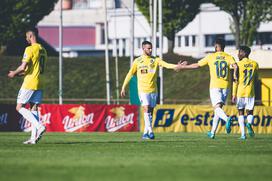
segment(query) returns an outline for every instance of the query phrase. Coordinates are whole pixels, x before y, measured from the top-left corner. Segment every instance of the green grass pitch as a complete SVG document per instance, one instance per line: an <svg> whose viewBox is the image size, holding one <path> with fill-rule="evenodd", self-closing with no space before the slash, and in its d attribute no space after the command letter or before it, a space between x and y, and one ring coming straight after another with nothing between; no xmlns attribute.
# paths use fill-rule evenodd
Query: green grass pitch
<svg viewBox="0 0 272 181"><path fill-rule="evenodd" d="M29 134L25 133L1 133L0 134L0 181L18 181L22 180L31 181L43 181L47 180L54 181L88 181L102 180L111 181L138 181L145 180L152 181L167 180L171 181L180 180L206 180L210 181L223 180L256 181L271 180L272 176L272 135L258 135L254 138L243 141L238 140L239 135L230 134L232 135L218 134L215 140L208 139L205 134L199 133L164 133L156 134L156 139L153 141L141 141L141 133L46 133L40 143L36 145L24 145L21 143L28 138Z"/></svg>

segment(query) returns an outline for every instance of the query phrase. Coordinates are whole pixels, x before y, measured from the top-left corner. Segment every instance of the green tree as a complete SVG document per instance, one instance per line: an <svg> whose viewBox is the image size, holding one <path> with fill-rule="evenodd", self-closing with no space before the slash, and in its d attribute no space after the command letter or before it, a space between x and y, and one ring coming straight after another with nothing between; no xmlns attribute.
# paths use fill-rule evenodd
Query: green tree
<svg viewBox="0 0 272 181"><path fill-rule="evenodd" d="M57 0L11 0L0 0L0 5L1 9L0 14L0 47L3 48L8 42L9 41L14 39L17 37L22 35L26 29L32 27L36 26L39 21L46 15L50 13L52 11Z"/></svg>
<svg viewBox="0 0 272 181"><path fill-rule="evenodd" d="M163 34L168 38L169 42L169 50L172 51L174 46L174 44L175 34L186 26L189 22L193 20L195 16L200 10L199 8L200 4L204 2L204 0L193 0L195 1L189 0L162 0L163 12L163 20L162 18L163 24ZM150 18L149 9L149 1L147 0L136 0L136 3L139 9L149 21Z"/></svg>
<svg viewBox="0 0 272 181"><path fill-rule="evenodd" d="M229 1L223 0L213 0L211 1L232 16L232 22L231 29L232 31L235 36L236 43L236 47L239 47L240 44L242 44L250 46L253 44L254 38L255 37L256 37L257 30L259 27L261 22L269 21L272 20L271 16L272 14L272 1L270 0L227 0Z"/></svg>

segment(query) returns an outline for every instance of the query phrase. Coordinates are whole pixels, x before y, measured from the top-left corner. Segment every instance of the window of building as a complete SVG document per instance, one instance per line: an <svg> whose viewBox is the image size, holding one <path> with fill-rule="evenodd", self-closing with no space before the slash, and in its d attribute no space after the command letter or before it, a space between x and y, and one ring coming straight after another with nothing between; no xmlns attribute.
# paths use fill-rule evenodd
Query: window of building
<svg viewBox="0 0 272 181"><path fill-rule="evenodd" d="M189 36L185 36L185 47L188 47L189 45Z"/></svg>
<svg viewBox="0 0 272 181"><path fill-rule="evenodd" d="M76 9L90 9L103 8L103 1L101 0L71 0L73 4L73 8ZM111 1L113 0L107 0L107 8L120 8L121 6L121 0L117 0Z"/></svg>
<svg viewBox="0 0 272 181"><path fill-rule="evenodd" d="M181 47L181 36L179 36L177 37L178 43L178 47Z"/></svg>
<svg viewBox="0 0 272 181"><path fill-rule="evenodd" d="M262 33L257 33L256 42L257 45L268 44L272 44L272 32L260 32Z"/></svg>
<svg viewBox="0 0 272 181"><path fill-rule="evenodd" d="M196 36L194 35L192 35L192 46L195 47L196 43Z"/></svg>
<svg viewBox="0 0 272 181"><path fill-rule="evenodd" d="M87 4L89 4L88 0L73 0L73 8L76 9L87 9L89 5Z"/></svg>
<svg viewBox="0 0 272 181"><path fill-rule="evenodd" d="M216 39L221 38L225 40L226 47L227 46L234 46L235 44L235 38L233 34L212 34L210 35L205 35L205 46L208 47L214 46L214 43Z"/></svg>
<svg viewBox="0 0 272 181"><path fill-rule="evenodd" d="M231 46L235 45L235 38L233 34L225 34L224 38L225 40L226 46Z"/></svg>
<svg viewBox="0 0 272 181"><path fill-rule="evenodd" d="M205 35L205 46L208 47L214 46L214 43L217 38L221 38L224 39L224 34L212 34L208 35Z"/></svg>

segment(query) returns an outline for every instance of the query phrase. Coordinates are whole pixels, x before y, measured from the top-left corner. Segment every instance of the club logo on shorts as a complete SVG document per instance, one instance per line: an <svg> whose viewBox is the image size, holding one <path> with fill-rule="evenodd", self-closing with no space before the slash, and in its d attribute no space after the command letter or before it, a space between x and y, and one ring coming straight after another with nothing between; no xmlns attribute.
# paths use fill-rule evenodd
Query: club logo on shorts
<svg viewBox="0 0 272 181"><path fill-rule="evenodd" d="M69 112L75 116L71 117L68 115L64 117L62 122L64 125L64 130L67 132L81 132L86 131L87 127L91 124L93 124L93 121L94 113L91 113L87 115L85 115L85 108L82 106L78 106L80 107L74 107L68 110L68 112Z"/></svg>
<svg viewBox="0 0 272 181"><path fill-rule="evenodd" d="M107 116L105 120L106 126L107 131L110 132L114 132L129 124L133 124L133 121L134 113L131 113L127 115L125 115L125 108L123 107L117 107L113 108L109 111L113 114L112 115Z"/></svg>
<svg viewBox="0 0 272 181"><path fill-rule="evenodd" d="M176 110L173 109L159 109L156 114L156 119L154 125L154 127L169 127L172 123L174 115L174 111Z"/></svg>

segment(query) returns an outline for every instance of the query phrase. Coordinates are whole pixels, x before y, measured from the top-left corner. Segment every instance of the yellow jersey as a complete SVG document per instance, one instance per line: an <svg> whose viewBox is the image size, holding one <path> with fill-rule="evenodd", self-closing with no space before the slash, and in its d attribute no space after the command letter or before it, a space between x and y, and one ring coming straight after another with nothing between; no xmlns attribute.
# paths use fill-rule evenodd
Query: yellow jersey
<svg viewBox="0 0 272 181"><path fill-rule="evenodd" d="M158 67L161 66L169 69L173 69L177 66L175 64L171 64L164 61L157 57L142 55L134 60L132 66L127 74L123 84L122 89L125 89L130 80L135 73L137 76L138 91L144 93L153 93L157 92L157 81Z"/></svg>
<svg viewBox="0 0 272 181"><path fill-rule="evenodd" d="M238 67L238 82L234 82L233 87L233 95L239 97L247 97L245 98L255 97L255 87L254 89L255 82L257 78L257 73L259 68L257 62L248 58L243 58L242 60L237 63Z"/></svg>
<svg viewBox="0 0 272 181"><path fill-rule="evenodd" d="M230 55L224 52L217 52L208 55L202 59L198 61L198 65L201 67L207 65L209 66L210 74L210 88L229 88L230 82L230 65L235 64L235 62L234 58Z"/></svg>
<svg viewBox="0 0 272 181"><path fill-rule="evenodd" d="M42 76L44 72L45 66L45 64L47 60L47 53L46 51L40 44L36 43L26 47L22 61L27 63L27 69L25 70L25 74L24 81L21 88L34 90L43 89L43 80Z"/></svg>

